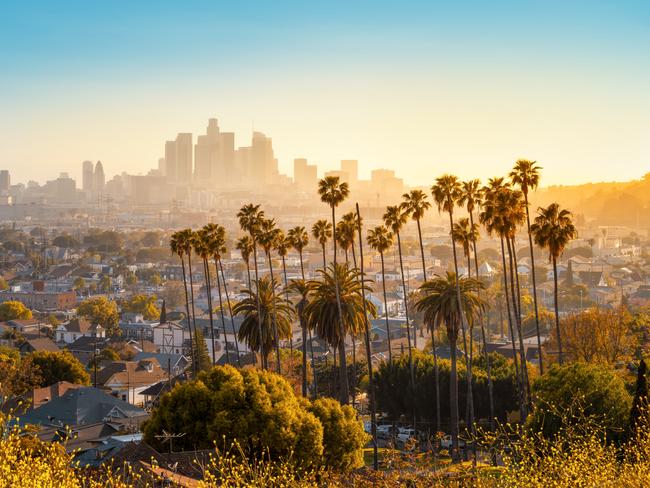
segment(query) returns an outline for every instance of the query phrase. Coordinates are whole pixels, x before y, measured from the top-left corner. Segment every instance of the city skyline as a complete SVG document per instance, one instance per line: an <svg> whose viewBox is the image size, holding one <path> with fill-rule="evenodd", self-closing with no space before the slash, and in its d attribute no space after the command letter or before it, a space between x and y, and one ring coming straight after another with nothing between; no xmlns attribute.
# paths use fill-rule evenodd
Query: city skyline
<svg viewBox="0 0 650 488"><path fill-rule="evenodd" d="M343 158L358 159L360 174L366 178L372 168L395 169L409 185L445 172L485 178L504 171L519 157L537 160L546 169L542 185L639 178L648 170L650 114L648 54L648 7L640 2L546 2L543 7L507 2L485 5L473 2L470 8L417 2L396 6L381 2L332 3L312 10L286 1L256 7L254 15L241 6L198 2L182 11L167 3L101 6L72 2L54 7L40 1L7 7L8 26L0 35L0 54L5 72L0 85L4 97L0 128L6 139L0 149L0 166L10 169L15 181L55 178L61 170L79 177L78 161L101 160L115 172L146 173L160 158L159 142L181 131L202 134L204 120L215 114L234 132L237 146L255 129L273 136L280 173L291 174L293 159L303 157L325 169L334 169Z"/></svg>

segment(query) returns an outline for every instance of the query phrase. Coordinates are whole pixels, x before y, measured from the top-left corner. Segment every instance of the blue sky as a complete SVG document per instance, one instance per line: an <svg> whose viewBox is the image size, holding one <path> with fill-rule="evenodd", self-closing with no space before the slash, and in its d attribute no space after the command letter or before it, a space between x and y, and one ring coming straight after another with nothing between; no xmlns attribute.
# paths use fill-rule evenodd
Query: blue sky
<svg viewBox="0 0 650 488"><path fill-rule="evenodd" d="M162 153L164 141L181 131L202 132L208 117L218 117L223 130L236 131L238 144L246 144L253 126L273 137L281 169L290 173L293 157L306 157L324 168L334 167L339 159L358 158L363 173L375 167L393 168L410 183L430 179L444 171L485 178L503 172L520 156L541 161L547 184L635 178L650 170L650 3L591 1L343 2L18 2L4 6L0 29L0 129L6 138L0 146L0 166L10 169L15 180L52 178L61 170L78 175L82 159L102 159L109 175L123 171L146 172Z"/></svg>

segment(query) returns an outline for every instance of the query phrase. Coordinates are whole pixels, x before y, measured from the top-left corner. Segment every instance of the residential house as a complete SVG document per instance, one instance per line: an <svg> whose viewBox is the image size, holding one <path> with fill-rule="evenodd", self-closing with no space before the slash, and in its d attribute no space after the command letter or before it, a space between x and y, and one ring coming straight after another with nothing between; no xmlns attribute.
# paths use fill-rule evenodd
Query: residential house
<svg viewBox="0 0 650 488"><path fill-rule="evenodd" d="M115 396L134 405L144 405L145 399L141 392L152 385L164 379L169 378L167 372L163 369L155 358L148 358L138 361L116 361L101 369L97 374L97 384L110 391Z"/></svg>
<svg viewBox="0 0 650 488"><path fill-rule="evenodd" d="M94 324L82 317L76 317L67 322L60 324L56 329L55 334L57 342L67 344L71 344L81 337L92 337L103 338L107 335L105 329L99 325Z"/></svg>

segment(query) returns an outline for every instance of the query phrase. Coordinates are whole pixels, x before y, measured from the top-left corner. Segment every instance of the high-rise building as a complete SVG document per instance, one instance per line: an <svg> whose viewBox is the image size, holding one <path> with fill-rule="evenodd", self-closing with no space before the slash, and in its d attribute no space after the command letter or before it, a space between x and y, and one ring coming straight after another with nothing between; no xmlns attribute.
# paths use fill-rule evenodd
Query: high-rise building
<svg viewBox="0 0 650 488"><path fill-rule="evenodd" d="M347 174L348 179L348 183L352 185L356 184L358 180L358 160L341 160L341 171Z"/></svg>
<svg viewBox="0 0 650 488"><path fill-rule="evenodd" d="M165 146L165 174L168 182L172 183L176 182L177 176L176 149L176 141L166 141Z"/></svg>
<svg viewBox="0 0 650 488"><path fill-rule="evenodd" d="M190 183L192 179L193 169L193 154L192 133L178 133L176 140L176 182L186 184Z"/></svg>
<svg viewBox="0 0 650 488"><path fill-rule="evenodd" d="M7 195L9 192L11 184L10 175L9 171L7 170L0 170L0 194L3 195Z"/></svg>
<svg viewBox="0 0 650 488"><path fill-rule="evenodd" d="M299 188L304 190L315 189L317 184L317 165L308 165L307 159L302 158L294 159L294 182Z"/></svg>
<svg viewBox="0 0 650 488"><path fill-rule="evenodd" d="M94 191L96 196L102 195L104 193L105 185L105 176L103 168L101 161L97 161L94 171Z"/></svg>
<svg viewBox="0 0 650 488"><path fill-rule="evenodd" d="M166 173L166 162L164 157L158 159L158 170L160 174L164 176Z"/></svg>
<svg viewBox="0 0 650 488"><path fill-rule="evenodd" d="M276 182L278 178L278 170L277 161L274 156L272 144L272 139L259 132L253 132L251 151L252 149L251 160L251 183L271 184Z"/></svg>
<svg viewBox="0 0 650 488"><path fill-rule="evenodd" d="M82 163L82 189L86 196L86 197L90 197L93 192L94 186L94 167L92 161L87 160Z"/></svg>
<svg viewBox="0 0 650 488"><path fill-rule="evenodd" d="M196 143L194 147L194 180L195 184L201 187L208 187L216 175L216 170L219 163L220 141L220 134L217 119L209 119L205 135L198 135Z"/></svg>

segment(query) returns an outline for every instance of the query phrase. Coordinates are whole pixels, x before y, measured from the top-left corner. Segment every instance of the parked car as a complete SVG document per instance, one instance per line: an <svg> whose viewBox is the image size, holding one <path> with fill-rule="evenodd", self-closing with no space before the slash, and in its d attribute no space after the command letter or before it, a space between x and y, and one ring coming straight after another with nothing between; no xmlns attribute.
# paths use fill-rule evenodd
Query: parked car
<svg viewBox="0 0 650 488"><path fill-rule="evenodd" d="M407 428L400 428L397 435L397 443L402 446L417 438L415 429Z"/></svg>
<svg viewBox="0 0 650 488"><path fill-rule="evenodd" d="M450 435L446 435L440 440L440 445L442 449L451 449L452 445L452 436ZM465 443L462 439L458 438L459 448L465 447Z"/></svg>
<svg viewBox="0 0 650 488"><path fill-rule="evenodd" d="M381 439L389 439L395 436L396 432L396 431L392 425L388 424L377 425L377 437Z"/></svg>

